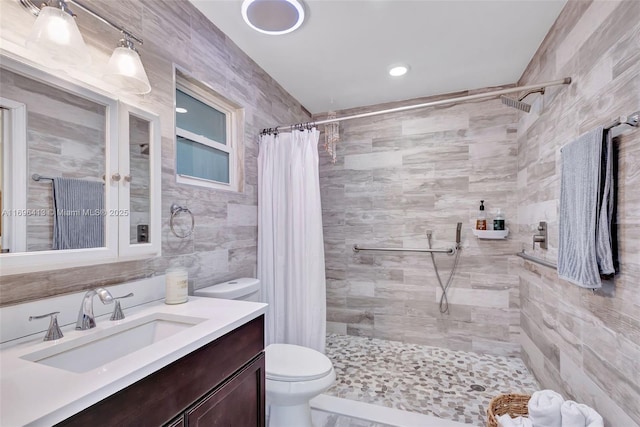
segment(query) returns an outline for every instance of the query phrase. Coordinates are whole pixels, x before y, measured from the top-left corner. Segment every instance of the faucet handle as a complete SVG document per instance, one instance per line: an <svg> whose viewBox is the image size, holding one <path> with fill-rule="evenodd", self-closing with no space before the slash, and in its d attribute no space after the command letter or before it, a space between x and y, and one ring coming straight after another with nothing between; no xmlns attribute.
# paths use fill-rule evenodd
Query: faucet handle
<svg viewBox="0 0 640 427"><path fill-rule="evenodd" d="M57 315L61 312L53 312L51 313L29 317L29 321L36 320L48 317L50 317L50 324L47 332L44 337L44 341L48 341L55 340L62 338L63 334L59 327L57 320Z"/></svg>
<svg viewBox="0 0 640 427"><path fill-rule="evenodd" d="M120 299L132 297L134 295L133 293L129 293L129 294L122 296L113 298L115 301L115 305L114 310L110 318L111 321L121 320L125 318L124 314L121 308Z"/></svg>

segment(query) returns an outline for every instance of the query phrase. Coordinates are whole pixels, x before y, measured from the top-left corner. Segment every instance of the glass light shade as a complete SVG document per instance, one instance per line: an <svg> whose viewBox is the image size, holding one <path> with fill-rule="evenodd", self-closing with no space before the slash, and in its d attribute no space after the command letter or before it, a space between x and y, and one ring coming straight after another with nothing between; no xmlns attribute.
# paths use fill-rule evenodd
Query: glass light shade
<svg viewBox="0 0 640 427"><path fill-rule="evenodd" d="M89 65L91 61L91 56L73 17L63 10L53 7L46 6L41 9L25 44L37 56L40 61L53 68L73 67Z"/></svg>
<svg viewBox="0 0 640 427"><path fill-rule="evenodd" d="M127 47L117 47L114 51L108 63L104 77L105 81L120 88L124 92L136 94L148 94L151 90L150 84L142 63L138 54L136 51Z"/></svg>

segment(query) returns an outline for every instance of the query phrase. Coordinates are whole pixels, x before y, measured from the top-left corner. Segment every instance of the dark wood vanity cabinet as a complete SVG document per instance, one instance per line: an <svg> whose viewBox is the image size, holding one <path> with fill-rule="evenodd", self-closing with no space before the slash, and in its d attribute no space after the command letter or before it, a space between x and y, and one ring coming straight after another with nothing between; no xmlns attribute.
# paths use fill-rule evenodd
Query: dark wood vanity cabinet
<svg viewBox="0 0 640 427"><path fill-rule="evenodd" d="M262 396L264 389L265 363L264 354L262 354L227 382L218 388L187 411L185 424L190 427L235 426L262 426L258 421L263 417L263 403Z"/></svg>
<svg viewBox="0 0 640 427"><path fill-rule="evenodd" d="M264 320L264 316L260 316L126 388L112 395L64 421L56 426L124 426L211 427L215 426L234 427L264 427L265 421Z"/></svg>

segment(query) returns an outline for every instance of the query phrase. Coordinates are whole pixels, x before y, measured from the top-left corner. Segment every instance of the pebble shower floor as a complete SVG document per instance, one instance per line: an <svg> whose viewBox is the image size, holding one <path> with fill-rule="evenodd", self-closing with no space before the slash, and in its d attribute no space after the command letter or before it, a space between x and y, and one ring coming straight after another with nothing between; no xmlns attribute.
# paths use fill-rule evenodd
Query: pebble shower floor
<svg viewBox="0 0 640 427"><path fill-rule="evenodd" d="M329 334L327 338L326 354L332 360L337 377L336 382L325 394L429 415L478 426L486 426L486 409L491 399L500 393L519 393L530 394L539 389L538 383L519 358L487 355L469 352L369 338Z"/></svg>

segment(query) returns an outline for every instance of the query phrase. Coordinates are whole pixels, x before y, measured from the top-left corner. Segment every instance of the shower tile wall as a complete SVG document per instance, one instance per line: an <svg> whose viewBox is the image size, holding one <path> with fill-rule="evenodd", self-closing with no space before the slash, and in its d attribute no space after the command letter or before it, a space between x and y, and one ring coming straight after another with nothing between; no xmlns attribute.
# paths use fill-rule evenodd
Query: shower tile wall
<svg viewBox="0 0 640 427"><path fill-rule="evenodd" d="M620 273L611 289L595 294L558 279L555 271L527 262L518 271L521 293L523 359L544 387L551 387L574 399L594 407L604 416L607 426L640 426L640 176L640 130L625 133L616 144L619 149L617 229L619 237ZM616 117L640 110L640 1L586 2L570 0L526 70L520 83L526 84L569 76L575 80L571 86L549 90L528 115L521 115L518 127L518 240L529 243L538 220L548 220L551 246L547 251L536 249L536 255L556 262L558 245L558 206L560 175L560 148L581 134Z"/></svg>
<svg viewBox="0 0 640 427"><path fill-rule="evenodd" d="M340 124L340 139L335 166L322 152L320 169L327 278L327 305L328 331L337 333L379 338L500 355L519 354L519 301L518 278L513 257L519 246L512 238L503 241L477 240L471 231L481 199L485 200L490 217L496 208L505 210L508 227L515 219L517 174L516 111L505 106L498 99L348 121ZM463 247L458 268L449 293L450 315L439 313L438 302L441 294L429 255L425 253L394 253L352 252L352 245L427 248L426 231L433 230L433 247L452 247L457 221L463 222ZM440 274L445 282L453 262L453 256L435 254ZM374 110L403 104L370 107ZM352 109L338 115L357 113Z"/></svg>
<svg viewBox="0 0 640 427"><path fill-rule="evenodd" d="M190 286L199 287L239 276L255 276L257 252L257 130L280 123L308 121L310 116L304 108L207 19L188 0L122 0L116 1L86 0L90 7L124 25L144 39L141 56L152 85L152 92L144 97L124 96L124 101L160 115L162 141L162 257L150 259L3 277L0 283L0 306L111 284L162 273L169 265L183 265L189 269ZM174 64L195 78L206 83L221 94L244 107L245 121L245 151L244 192L236 193L175 184L174 118L173 101L174 94L173 77ZM117 41L118 33L79 10L77 22L93 56L93 66L83 75L103 90L110 91L96 76L100 75ZM4 49L22 45L35 19L13 0L0 0L0 36ZM174 202L188 206L195 214L196 228L192 238L180 239L169 233L169 206Z"/></svg>

